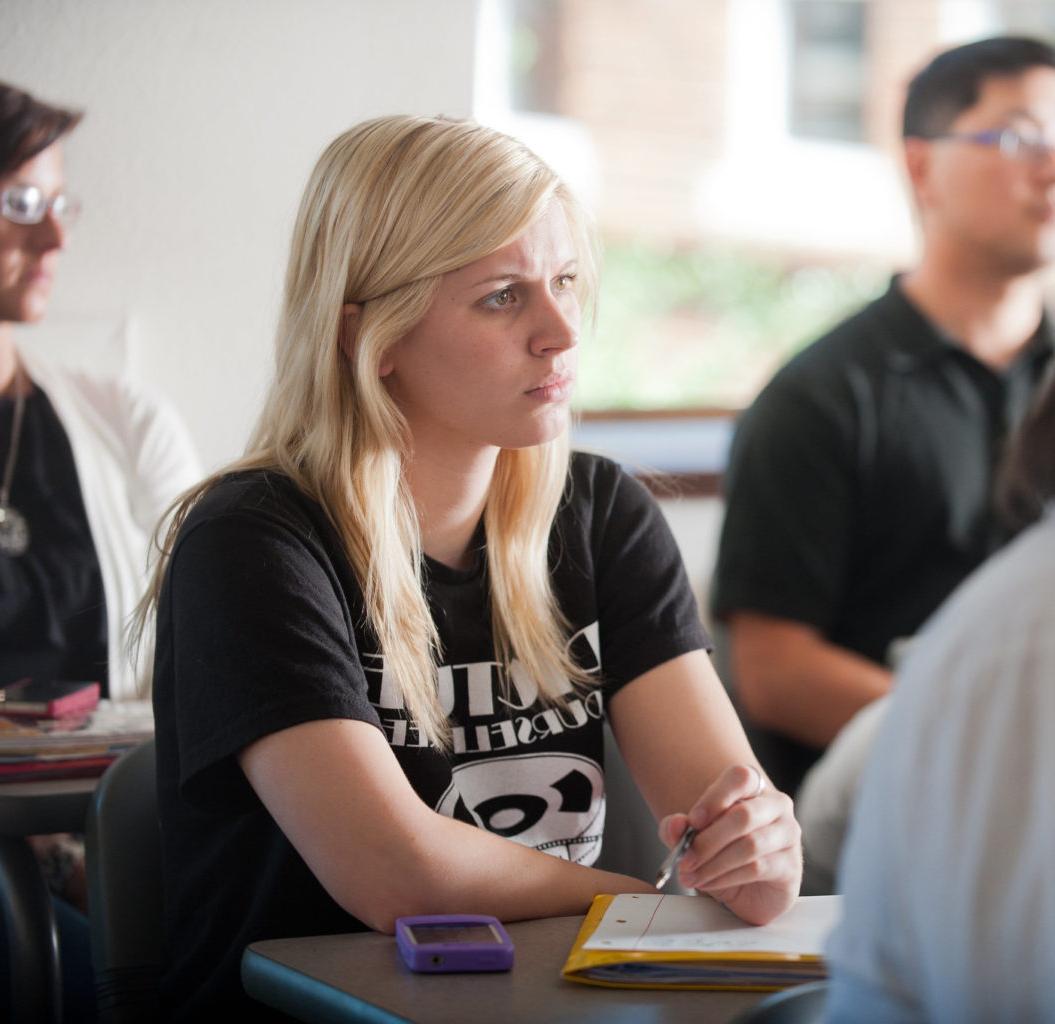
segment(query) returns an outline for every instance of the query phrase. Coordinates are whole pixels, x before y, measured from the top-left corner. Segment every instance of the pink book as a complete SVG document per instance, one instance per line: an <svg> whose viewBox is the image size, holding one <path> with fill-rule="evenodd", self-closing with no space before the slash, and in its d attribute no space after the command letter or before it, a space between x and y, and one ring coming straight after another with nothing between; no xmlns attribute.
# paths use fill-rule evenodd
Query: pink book
<svg viewBox="0 0 1055 1024"><path fill-rule="evenodd" d="M37 681L27 677L0 689L0 715L10 715L40 718L63 718L75 715L82 715L92 710L98 705L100 697L100 686L99 682L75 681Z"/></svg>

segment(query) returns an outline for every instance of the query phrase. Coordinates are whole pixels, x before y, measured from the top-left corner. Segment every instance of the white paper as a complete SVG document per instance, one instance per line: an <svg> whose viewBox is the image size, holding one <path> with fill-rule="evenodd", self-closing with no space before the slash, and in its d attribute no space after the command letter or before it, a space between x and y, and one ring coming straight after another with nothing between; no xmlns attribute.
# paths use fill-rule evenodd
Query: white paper
<svg viewBox="0 0 1055 1024"><path fill-rule="evenodd" d="M705 896L622 894L613 899L599 925L583 948L591 950L746 952L821 955L826 937L837 922L841 912L841 896L799 897L795 905L772 924L757 927L746 924L715 901Z"/></svg>

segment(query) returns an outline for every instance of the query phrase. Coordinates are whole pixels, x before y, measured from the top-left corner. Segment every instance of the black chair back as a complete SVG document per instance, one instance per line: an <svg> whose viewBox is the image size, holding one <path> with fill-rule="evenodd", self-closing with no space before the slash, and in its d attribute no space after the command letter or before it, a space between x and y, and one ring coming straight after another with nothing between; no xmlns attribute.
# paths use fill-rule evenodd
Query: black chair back
<svg viewBox="0 0 1055 1024"><path fill-rule="evenodd" d="M106 770L93 797L87 822L86 849L92 951L100 1024L127 1024L134 1021L150 1021L159 1018L158 984L161 964L162 918L161 845L157 812L154 743L153 739L125 754Z"/></svg>

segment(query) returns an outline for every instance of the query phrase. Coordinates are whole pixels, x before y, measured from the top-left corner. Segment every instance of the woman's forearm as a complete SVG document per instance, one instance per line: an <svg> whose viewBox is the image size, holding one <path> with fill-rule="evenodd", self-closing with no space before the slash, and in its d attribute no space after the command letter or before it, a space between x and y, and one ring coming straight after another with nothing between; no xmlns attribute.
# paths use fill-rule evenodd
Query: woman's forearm
<svg viewBox="0 0 1055 1024"><path fill-rule="evenodd" d="M596 893L650 890L646 882L571 863L434 811L413 791L380 730L360 721L322 720L305 723L267 736L242 752L240 762L253 789L324 888L343 909L376 930L392 931L396 916L426 913L488 913L505 920L583 913Z"/></svg>
<svg viewBox="0 0 1055 1024"><path fill-rule="evenodd" d="M587 867L532 849L462 822L429 812L434 820L418 840L392 861L393 872L373 885L368 898L364 900L364 879L350 866L350 883L357 891L350 901L359 909L347 908L378 931L393 932L396 916L427 913L487 913L506 921L584 913L595 895L602 893L649 892L655 889L641 879Z"/></svg>

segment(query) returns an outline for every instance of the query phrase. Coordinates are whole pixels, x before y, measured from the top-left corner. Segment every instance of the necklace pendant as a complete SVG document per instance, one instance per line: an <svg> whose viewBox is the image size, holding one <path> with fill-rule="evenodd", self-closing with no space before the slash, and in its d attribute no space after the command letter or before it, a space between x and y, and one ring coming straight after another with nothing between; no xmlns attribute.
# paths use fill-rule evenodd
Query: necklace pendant
<svg viewBox="0 0 1055 1024"><path fill-rule="evenodd" d="M11 505L4 503L0 503L0 554L12 556L19 556L25 553L29 545L29 530L25 518Z"/></svg>

